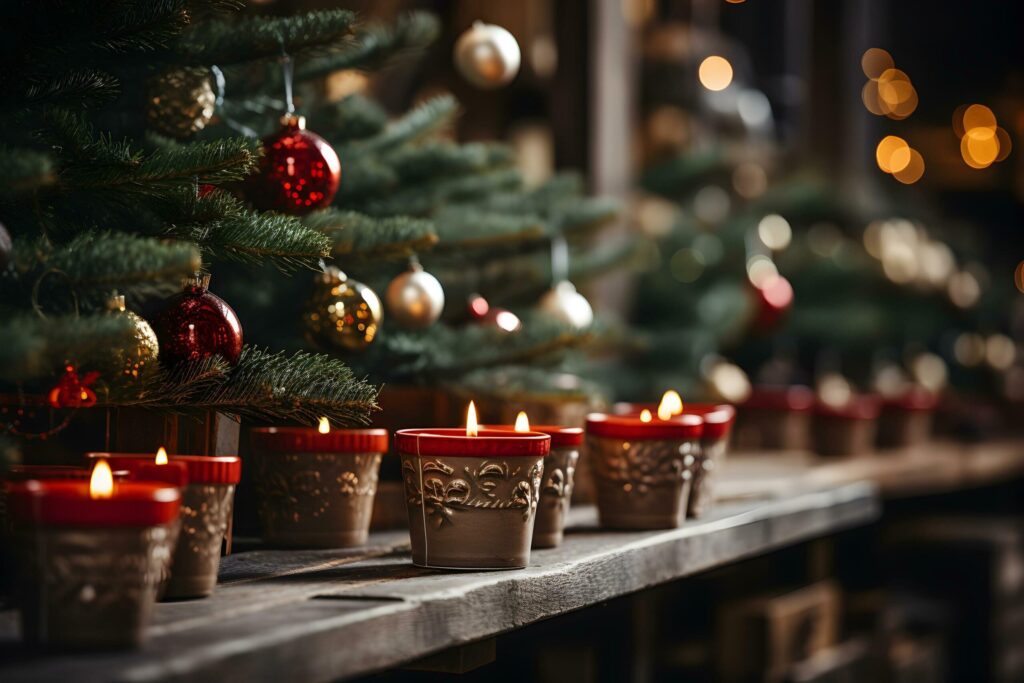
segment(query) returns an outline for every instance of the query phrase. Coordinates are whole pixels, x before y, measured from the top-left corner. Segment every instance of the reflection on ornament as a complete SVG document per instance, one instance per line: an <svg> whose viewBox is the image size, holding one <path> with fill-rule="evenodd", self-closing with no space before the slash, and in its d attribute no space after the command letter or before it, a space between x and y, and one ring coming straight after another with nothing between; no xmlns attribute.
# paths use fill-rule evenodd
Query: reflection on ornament
<svg viewBox="0 0 1024 683"><path fill-rule="evenodd" d="M586 298L579 294L573 284L568 281L560 281L540 299L539 306L541 310L564 323L577 329L582 329L591 325L594 317L592 308Z"/></svg>
<svg viewBox="0 0 1024 683"><path fill-rule="evenodd" d="M476 21L458 40L455 45L453 59L457 69L467 81L482 89L493 89L506 84L515 78L520 68L521 54L519 46L514 36L503 27Z"/></svg>
<svg viewBox="0 0 1024 683"><path fill-rule="evenodd" d="M121 380L135 380L155 366L159 351L158 338L149 323L135 313L126 309L124 296L115 294L108 300L107 307L111 314L123 317L129 321L132 327L132 343L128 346L111 349L111 368L109 372L112 381Z"/></svg>
<svg viewBox="0 0 1024 683"><path fill-rule="evenodd" d="M72 364L67 364L64 369L65 371L54 388L49 392L48 401L52 408L69 408L90 407L96 404L97 398L95 393L90 387L99 377L99 372L93 371L87 373L80 378L76 369Z"/></svg>
<svg viewBox="0 0 1024 683"><path fill-rule="evenodd" d="M820 377L817 383L817 392L819 400L826 405L838 408L846 405L853 399L853 388L847 379L843 375L833 372L824 375Z"/></svg>
<svg viewBox="0 0 1024 683"><path fill-rule="evenodd" d="M201 274L188 279L182 292L170 298L165 308L154 321L154 327L159 341L160 359L166 365L173 365L184 361L195 362L216 354L223 356L230 364L237 364L242 350L242 330L240 322L234 311L225 301L208 291L210 274Z"/></svg>
<svg viewBox="0 0 1024 683"><path fill-rule="evenodd" d="M261 160L259 172L246 180L247 196L258 209L274 210L295 215L303 215L330 204L340 184L341 164L336 152L322 137L306 129L304 116L287 115L281 119L282 129L263 139L264 156Z"/></svg>
<svg viewBox="0 0 1024 683"><path fill-rule="evenodd" d="M417 263L413 263L408 270L393 279L385 291L385 299L389 315L401 326L412 329L422 329L430 326L440 317L444 306L444 291L440 282Z"/></svg>
<svg viewBox="0 0 1024 683"><path fill-rule="evenodd" d="M179 139L184 139L201 130L209 123L214 114L216 99L208 69L201 67L188 67L167 71L152 78L148 83L149 95L146 114L149 125L161 133Z"/></svg>
<svg viewBox="0 0 1024 683"><path fill-rule="evenodd" d="M326 268L316 279L313 293L308 300L302 318L308 340L314 344L348 352L363 350L373 342L383 317L382 305L376 293L364 284L350 279L334 266Z"/></svg>

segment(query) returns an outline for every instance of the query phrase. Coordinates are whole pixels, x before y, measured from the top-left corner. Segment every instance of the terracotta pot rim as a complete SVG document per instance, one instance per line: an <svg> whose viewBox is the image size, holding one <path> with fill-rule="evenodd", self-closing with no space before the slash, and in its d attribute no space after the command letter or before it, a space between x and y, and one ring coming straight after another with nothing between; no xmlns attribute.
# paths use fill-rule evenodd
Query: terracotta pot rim
<svg viewBox="0 0 1024 683"><path fill-rule="evenodd" d="M663 421L656 418L650 422L643 422L637 417L596 413L589 414L586 419L586 430L588 435L639 440L690 439L700 438L704 431L704 420L699 414L685 412L668 420Z"/></svg>
<svg viewBox="0 0 1024 683"><path fill-rule="evenodd" d="M549 435L531 431L525 433L487 428L480 428L477 436L466 436L464 428L417 428L400 430L395 435L395 444L398 451L407 455L466 457L527 457L545 456L550 452L551 439Z"/></svg>
<svg viewBox="0 0 1024 683"><path fill-rule="evenodd" d="M241 477L241 459L237 456L211 456L172 454L168 454L169 461L183 463L186 467L188 475L188 482L192 484L238 484ZM103 452L90 452L85 454L88 460L103 458L114 462L121 461L129 462L134 461L140 461L155 465L155 453Z"/></svg>
<svg viewBox="0 0 1024 683"><path fill-rule="evenodd" d="M333 429L325 434L320 433L316 427L263 427L251 429L253 446L266 451L280 453L326 453L330 452L345 453L386 453L389 448L389 433L385 428Z"/></svg>
<svg viewBox="0 0 1024 683"><path fill-rule="evenodd" d="M7 491L9 512L12 517L46 527L95 527L99 528L120 527L146 527L166 524L177 518L181 499L178 487L156 482L116 482L113 497L93 500L89 495L89 482L66 480L30 481L9 484Z"/></svg>
<svg viewBox="0 0 1024 683"><path fill-rule="evenodd" d="M582 445L583 441L584 429L577 427L567 427L555 425L530 425L530 431L549 435L551 438L551 449ZM509 431L514 431L514 425L486 425L485 428L490 430Z"/></svg>

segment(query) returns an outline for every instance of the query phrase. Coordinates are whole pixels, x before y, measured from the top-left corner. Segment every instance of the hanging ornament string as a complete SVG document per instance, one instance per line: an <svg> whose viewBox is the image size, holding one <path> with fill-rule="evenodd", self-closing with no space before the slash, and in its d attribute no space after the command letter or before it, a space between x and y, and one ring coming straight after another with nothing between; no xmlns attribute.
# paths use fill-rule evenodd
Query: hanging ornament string
<svg viewBox="0 0 1024 683"><path fill-rule="evenodd" d="M553 285L565 280L569 280L569 253L567 241L562 234L552 238L551 247L551 263L552 283Z"/></svg>
<svg viewBox="0 0 1024 683"><path fill-rule="evenodd" d="M284 48L282 40L282 54L280 60L282 67L282 75L285 91L285 100L286 114L295 114L295 109L293 95L293 85L294 65L290 57Z"/></svg>
<svg viewBox="0 0 1024 683"><path fill-rule="evenodd" d="M226 85L226 78L222 69L215 65L211 65L210 69L214 77L216 93L215 107L216 111L220 112L220 118L228 127L246 137L255 138L259 137L259 134L251 128L237 121L230 117L225 113Z"/></svg>

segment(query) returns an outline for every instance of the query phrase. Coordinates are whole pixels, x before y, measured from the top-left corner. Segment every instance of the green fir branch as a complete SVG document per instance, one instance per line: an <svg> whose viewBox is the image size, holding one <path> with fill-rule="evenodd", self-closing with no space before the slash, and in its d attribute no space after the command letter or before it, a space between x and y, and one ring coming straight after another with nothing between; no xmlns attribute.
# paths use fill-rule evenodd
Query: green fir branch
<svg viewBox="0 0 1024 683"><path fill-rule="evenodd" d="M442 178L433 182L420 184L401 189L387 196L368 199L362 207L365 212L374 215L393 215L397 214L418 215L426 215L447 202L473 198L493 192L510 191L520 186L522 181L518 171L510 169L451 178Z"/></svg>
<svg viewBox="0 0 1024 683"><path fill-rule="evenodd" d="M438 240L432 221L402 216L396 216L380 218L368 216L357 212L331 209L311 214L303 220L306 225L326 235L333 245L332 254L336 257L358 258L363 260L403 259L431 248Z"/></svg>
<svg viewBox="0 0 1024 683"><path fill-rule="evenodd" d="M477 173L499 166L510 166L513 160L511 151L507 146L494 144L474 143L459 145L448 142L429 142L419 146L403 148L390 155L388 160L403 181L416 181L435 177Z"/></svg>
<svg viewBox="0 0 1024 683"><path fill-rule="evenodd" d="M351 155L381 154L398 147L421 139L450 124L458 109L457 101L451 96L445 95L432 98L420 104L401 118L392 122L381 132L373 137L357 141L346 147L346 153L351 149Z"/></svg>
<svg viewBox="0 0 1024 683"><path fill-rule="evenodd" d="M57 178L52 158L46 154L35 150L0 146L0 197L7 198L34 191L54 184Z"/></svg>
<svg viewBox="0 0 1024 683"><path fill-rule="evenodd" d="M321 106L309 119L316 122L316 128L323 131L326 138L339 147L350 141L373 137L382 132L388 124L388 112L376 102L369 98L357 93L348 96L338 101Z"/></svg>
<svg viewBox="0 0 1024 683"><path fill-rule="evenodd" d="M111 101L120 94L120 82L116 77L106 72L91 69L65 72L51 79L41 82L31 83L21 98L12 98L8 103L23 110L44 107L72 107L76 108L91 107Z"/></svg>
<svg viewBox="0 0 1024 683"><path fill-rule="evenodd" d="M424 12L411 12L400 16L392 25L373 24L359 30L356 34L354 44L341 50L335 54L308 61L296 68L295 76L297 80L307 80L321 77L341 69L358 69L365 70L378 68L397 56L405 56L409 53L423 50L435 41L440 33L440 23L435 16Z"/></svg>
<svg viewBox="0 0 1024 683"><path fill-rule="evenodd" d="M326 50L341 46L350 34L355 15L352 11L335 9L284 17L254 16L238 18L215 19L201 23L183 35L176 48L187 62L204 65L216 64L222 67L236 64L280 57L285 52L293 58L300 54Z"/></svg>

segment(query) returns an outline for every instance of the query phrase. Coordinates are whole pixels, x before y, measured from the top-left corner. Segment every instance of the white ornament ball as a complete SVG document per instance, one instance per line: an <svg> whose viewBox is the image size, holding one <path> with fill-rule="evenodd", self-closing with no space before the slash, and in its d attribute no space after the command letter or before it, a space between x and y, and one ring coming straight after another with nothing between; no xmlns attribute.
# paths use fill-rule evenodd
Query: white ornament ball
<svg viewBox="0 0 1024 683"><path fill-rule="evenodd" d="M539 304L541 309L553 317L577 329L582 329L591 325L594 317L592 307L584 296L578 293L574 285L568 281L562 281L557 284L543 296Z"/></svg>
<svg viewBox="0 0 1024 683"><path fill-rule="evenodd" d="M441 283L432 275L417 264L413 264L410 269L394 278L388 286L384 296L389 314L400 326L411 329L420 329L428 327L437 321L443 311L445 298Z"/></svg>
<svg viewBox="0 0 1024 683"><path fill-rule="evenodd" d="M521 60L520 48L514 36L503 27L476 21L456 42L453 59L457 69L471 84L483 89L493 89L506 84L513 80L519 71Z"/></svg>

